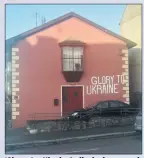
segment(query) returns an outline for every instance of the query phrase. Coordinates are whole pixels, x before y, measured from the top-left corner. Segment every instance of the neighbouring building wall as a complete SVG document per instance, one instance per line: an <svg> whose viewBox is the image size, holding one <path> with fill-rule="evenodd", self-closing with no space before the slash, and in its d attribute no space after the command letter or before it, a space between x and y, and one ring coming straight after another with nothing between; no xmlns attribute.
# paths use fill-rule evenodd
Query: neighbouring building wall
<svg viewBox="0 0 144 158"><path fill-rule="evenodd" d="M11 71L12 73L11 68L11 47L6 46L8 47L6 47L5 62L5 90L6 94L10 96L11 94Z"/></svg>
<svg viewBox="0 0 144 158"><path fill-rule="evenodd" d="M6 120L5 124L6 122L5 126L7 127L11 127L12 111L11 103L12 97L11 92L12 94L12 88L11 83L12 85L11 81L12 83L12 77L11 72L12 74L11 65L11 46L6 45L5 56L5 122Z"/></svg>
<svg viewBox="0 0 144 158"><path fill-rule="evenodd" d="M131 102L136 102L132 99L136 99L136 93L141 95L142 89L142 48L141 50L142 41L141 36L142 38L142 28L141 30L142 22L142 6L140 5L127 5L125 11L124 11L122 19L120 23L120 34L125 37L137 43L137 46L129 50L129 70L130 82L130 86ZM133 97L134 95L135 97ZM138 97L140 97L139 95Z"/></svg>

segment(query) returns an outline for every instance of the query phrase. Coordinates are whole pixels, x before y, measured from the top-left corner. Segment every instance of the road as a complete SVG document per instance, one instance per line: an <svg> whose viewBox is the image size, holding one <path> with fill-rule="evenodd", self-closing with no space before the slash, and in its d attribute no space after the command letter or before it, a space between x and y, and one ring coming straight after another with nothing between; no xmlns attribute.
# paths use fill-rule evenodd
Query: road
<svg viewBox="0 0 144 158"><path fill-rule="evenodd" d="M79 142L72 143L66 144L55 145L38 147L25 149L21 149L13 151L6 152L6 154L141 154L142 152L142 140L141 135L134 135L136 136L131 136L115 138L111 138L95 140Z"/></svg>

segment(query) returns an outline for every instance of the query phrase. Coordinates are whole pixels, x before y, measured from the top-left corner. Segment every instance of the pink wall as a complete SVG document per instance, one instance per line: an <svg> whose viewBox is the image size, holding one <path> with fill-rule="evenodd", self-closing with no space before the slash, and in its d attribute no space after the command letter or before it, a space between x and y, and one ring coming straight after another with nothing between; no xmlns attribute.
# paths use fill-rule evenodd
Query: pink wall
<svg viewBox="0 0 144 158"><path fill-rule="evenodd" d="M20 51L19 54L20 69L19 67L20 74L19 78L20 82L20 114L17 119L13 122L15 127L23 126L29 118L29 115L35 113L59 113L56 115L60 116L61 110L61 85L71 85L66 82L61 72L61 50L58 43L70 37L80 40L86 43L86 46L84 54L84 74L79 83L76 83L76 85L91 85L90 77L95 76L103 76L118 75L122 73L122 66L123 62L120 55L120 49L124 47L125 43L108 34L97 29L75 18L72 18L68 20L54 26L31 36L22 41L20 41L17 45ZM115 94L102 94L86 95L86 87L84 90L84 105L85 107L92 103L102 100L113 99L123 100L122 95L122 87L120 84L119 89L119 93ZM53 106L53 99L57 97L60 101L60 106ZM53 115L49 116L49 119L57 118Z"/></svg>

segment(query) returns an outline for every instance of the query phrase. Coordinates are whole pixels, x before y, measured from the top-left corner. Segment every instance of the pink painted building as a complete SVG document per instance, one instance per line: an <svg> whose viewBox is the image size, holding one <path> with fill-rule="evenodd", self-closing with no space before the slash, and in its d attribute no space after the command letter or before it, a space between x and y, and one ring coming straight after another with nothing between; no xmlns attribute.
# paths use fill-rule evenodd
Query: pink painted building
<svg viewBox="0 0 144 158"><path fill-rule="evenodd" d="M66 114L71 112L77 109L84 108L99 101L108 100L118 100L129 103L129 90L128 49L136 45L135 43L108 30L72 12L51 21L45 24L7 40L7 51L11 53L12 73L12 127L21 127L25 125L27 121L32 119L33 115L35 120L48 119L46 120L55 119L59 119ZM45 113L47 117L44 117Z"/></svg>

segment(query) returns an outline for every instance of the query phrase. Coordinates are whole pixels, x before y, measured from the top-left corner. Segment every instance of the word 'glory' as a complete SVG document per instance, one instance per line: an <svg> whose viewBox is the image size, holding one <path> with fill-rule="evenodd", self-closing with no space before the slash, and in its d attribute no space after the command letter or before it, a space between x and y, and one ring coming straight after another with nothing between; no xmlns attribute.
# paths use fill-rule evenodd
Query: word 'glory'
<svg viewBox="0 0 144 158"><path fill-rule="evenodd" d="M97 77L95 76L91 77L91 83L94 84L99 84L97 85L102 84L113 84L115 79L115 82L119 84L119 83L123 83L124 77L124 75L114 75L112 76L107 76Z"/></svg>
<svg viewBox="0 0 144 158"><path fill-rule="evenodd" d="M118 93L118 86L117 88L118 84L114 84L112 85L106 84L108 85L94 85L86 86L86 93L89 95L96 94L100 94L98 93L103 94Z"/></svg>

